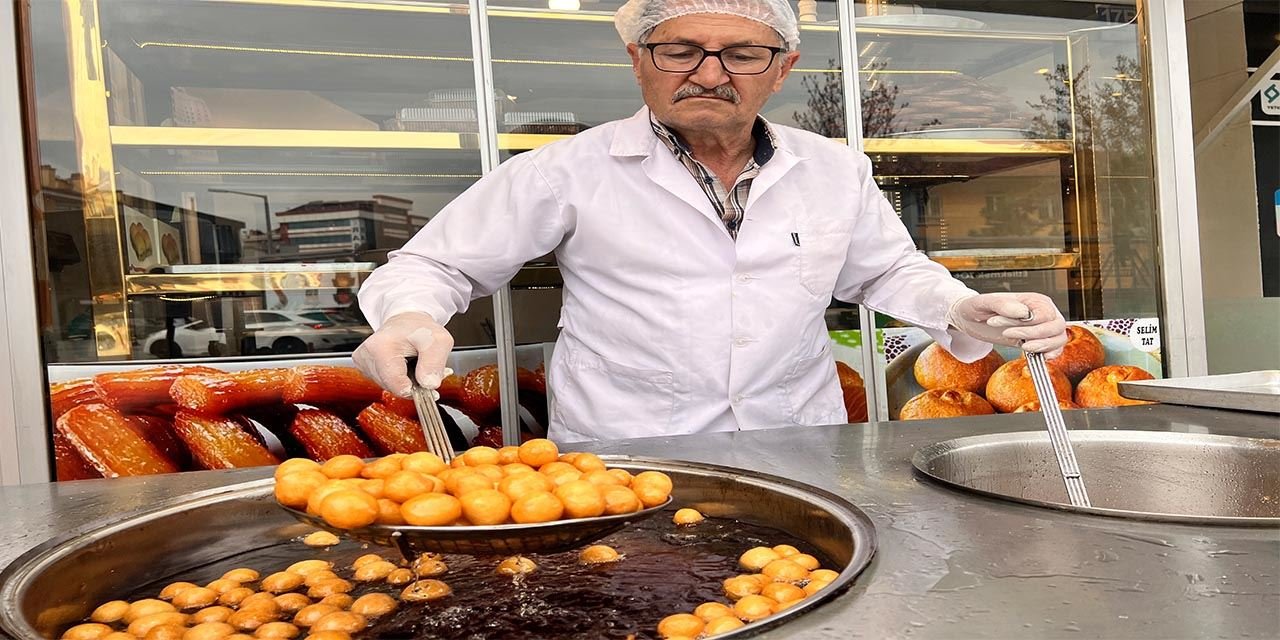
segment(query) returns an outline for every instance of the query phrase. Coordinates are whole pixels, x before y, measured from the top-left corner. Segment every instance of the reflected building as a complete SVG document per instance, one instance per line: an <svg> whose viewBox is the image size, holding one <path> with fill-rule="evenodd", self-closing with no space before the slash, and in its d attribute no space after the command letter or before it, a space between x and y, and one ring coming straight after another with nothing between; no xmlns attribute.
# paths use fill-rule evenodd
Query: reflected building
<svg viewBox="0 0 1280 640"><path fill-rule="evenodd" d="M373 195L371 200L335 201L314 201L274 214L279 221L274 239L277 251L292 253L301 258L317 259L355 256L366 257L371 253L385 253L403 245L428 219L411 215L412 200L385 195Z"/></svg>

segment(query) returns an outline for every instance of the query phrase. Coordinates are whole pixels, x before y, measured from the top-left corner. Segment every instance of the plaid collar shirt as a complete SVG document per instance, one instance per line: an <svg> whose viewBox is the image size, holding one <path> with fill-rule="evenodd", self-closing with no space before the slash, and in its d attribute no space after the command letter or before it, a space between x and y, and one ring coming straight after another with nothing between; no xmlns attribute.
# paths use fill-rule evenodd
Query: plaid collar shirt
<svg viewBox="0 0 1280 640"><path fill-rule="evenodd" d="M692 156L692 152L676 133L650 115L650 122L654 132L690 172L709 199L731 236L735 241L742 222L751 184L763 166L773 156L776 146L774 135L763 118L757 117L752 133L756 143L753 155L736 179L731 188L727 188L715 174Z"/></svg>

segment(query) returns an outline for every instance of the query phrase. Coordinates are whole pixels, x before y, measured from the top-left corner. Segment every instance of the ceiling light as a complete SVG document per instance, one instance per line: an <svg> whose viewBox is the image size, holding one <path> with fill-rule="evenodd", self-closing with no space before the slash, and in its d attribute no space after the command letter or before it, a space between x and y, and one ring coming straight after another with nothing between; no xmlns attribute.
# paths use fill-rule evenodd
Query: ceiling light
<svg viewBox="0 0 1280 640"><path fill-rule="evenodd" d="M580 0L548 0L547 5L548 8L553 10L572 11L577 11L581 8Z"/></svg>

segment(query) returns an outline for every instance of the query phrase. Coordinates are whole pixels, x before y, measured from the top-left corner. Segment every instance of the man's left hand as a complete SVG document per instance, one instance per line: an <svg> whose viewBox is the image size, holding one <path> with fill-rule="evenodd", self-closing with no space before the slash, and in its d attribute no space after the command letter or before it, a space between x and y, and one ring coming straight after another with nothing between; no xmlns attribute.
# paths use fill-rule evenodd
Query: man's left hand
<svg viewBox="0 0 1280 640"><path fill-rule="evenodd" d="M951 324L973 338L994 344L1017 347L1029 352L1041 352L1052 358L1057 356L1068 340L1065 321L1051 299L1039 293L993 293L975 295L960 299L952 304L949 315Z"/></svg>

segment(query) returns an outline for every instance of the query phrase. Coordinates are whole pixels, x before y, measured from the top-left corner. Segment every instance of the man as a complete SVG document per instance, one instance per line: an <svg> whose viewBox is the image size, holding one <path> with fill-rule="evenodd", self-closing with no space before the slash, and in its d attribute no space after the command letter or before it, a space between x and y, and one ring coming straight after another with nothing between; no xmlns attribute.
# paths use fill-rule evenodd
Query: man
<svg viewBox="0 0 1280 640"><path fill-rule="evenodd" d="M832 297L859 303L919 326L963 361L984 357L994 342L1052 353L1066 343L1065 323L1050 300L1038 294L975 294L921 254L873 182L867 157L821 136L765 122L758 113L799 59L796 17L784 0L630 0L615 16L646 105L636 114L513 158L463 193L371 276L359 292L361 306L377 331L354 353L355 364L390 391L406 396L405 356L418 355L417 380L437 386L453 341L442 325L475 298L491 294L511 278L525 261L555 250L564 282L561 333L547 372L553 399L548 436L561 442L845 422L845 416L823 313Z"/></svg>

